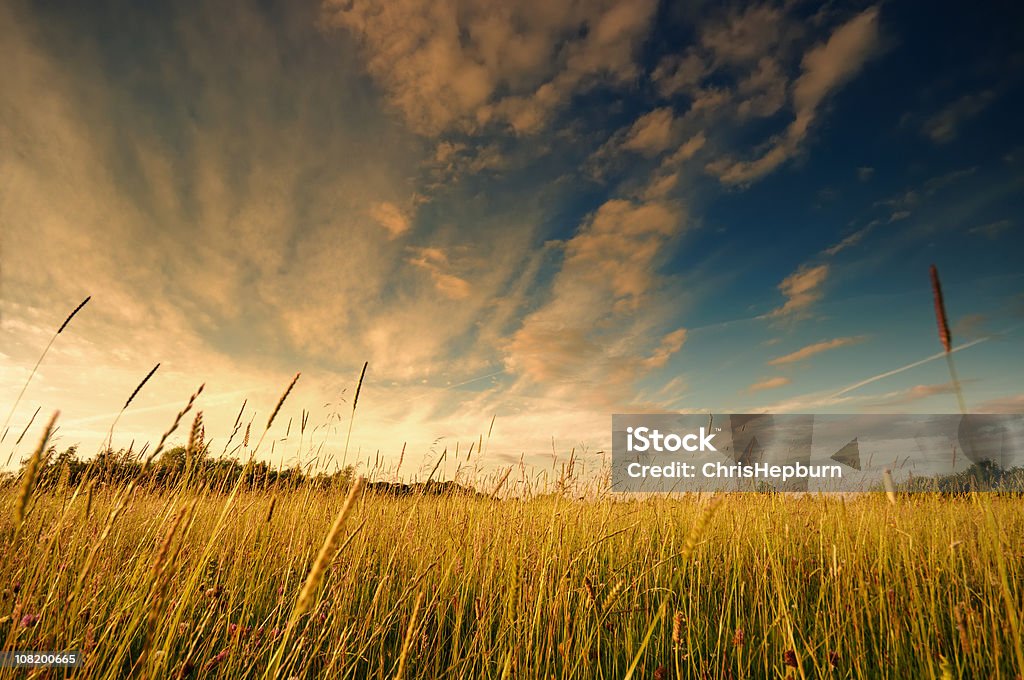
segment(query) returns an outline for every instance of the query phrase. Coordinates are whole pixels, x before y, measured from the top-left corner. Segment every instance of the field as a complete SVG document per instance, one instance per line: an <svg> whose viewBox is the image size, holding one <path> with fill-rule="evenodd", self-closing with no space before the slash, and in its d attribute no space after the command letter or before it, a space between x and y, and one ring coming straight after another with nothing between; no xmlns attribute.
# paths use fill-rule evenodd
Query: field
<svg viewBox="0 0 1024 680"><path fill-rule="evenodd" d="M0 634L5 649L81 649L85 656L75 678L137 677L526 678L1019 678L1024 671L1021 618L1024 607L1024 510L1020 502L983 493L956 501L923 494L889 501L884 494L852 499L739 494L724 497L573 500L555 495L525 500L464 496L390 496L335 486L203 492L183 484L170 489L64 483L25 497L16 485L0 495Z"/></svg>

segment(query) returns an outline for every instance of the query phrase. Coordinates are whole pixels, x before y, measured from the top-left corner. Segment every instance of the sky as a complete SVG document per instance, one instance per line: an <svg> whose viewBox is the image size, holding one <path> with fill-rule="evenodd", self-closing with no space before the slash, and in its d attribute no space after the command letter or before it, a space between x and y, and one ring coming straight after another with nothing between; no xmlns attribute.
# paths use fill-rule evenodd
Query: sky
<svg viewBox="0 0 1024 680"><path fill-rule="evenodd" d="M522 460L543 467L575 454L594 469L611 442L611 414L638 412L950 413L958 409L936 327L928 266L940 270L964 398L972 412L1021 412L1024 407L1024 254L1023 10L1015 3L931 3L926 14L912 3L657 2L653 0L440 0L132 3L11 0L0 6L0 417L10 420L0 460L26 456L53 410L60 410L57 442L94 452L107 437L118 447L157 439L199 385L207 438L219 452L237 420L259 432L294 374L302 372L258 457L287 465L313 454L341 458L359 372L367 361L346 461L364 466L384 460L407 478L423 473L442 453L490 437L472 462L484 469ZM19 402L18 395L55 330L85 296L92 298L58 337ZM160 367L118 419L126 399L157 362ZM297 437L303 410L309 411L309 429Z"/></svg>

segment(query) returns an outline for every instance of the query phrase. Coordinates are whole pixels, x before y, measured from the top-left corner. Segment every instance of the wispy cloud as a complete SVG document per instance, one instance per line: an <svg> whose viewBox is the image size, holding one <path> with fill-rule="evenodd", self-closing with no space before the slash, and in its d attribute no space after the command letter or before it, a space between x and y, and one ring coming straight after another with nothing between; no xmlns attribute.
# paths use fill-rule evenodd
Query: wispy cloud
<svg viewBox="0 0 1024 680"><path fill-rule="evenodd" d="M871 232L878 223L877 221L872 221L863 227L851 233L835 244L824 250L823 254L827 256L834 256L841 252L858 244Z"/></svg>
<svg viewBox="0 0 1024 680"><path fill-rule="evenodd" d="M449 272L450 264L446 253L440 249L431 247L418 249L415 256L410 258L409 262L427 271L430 275L438 291L449 298L460 300L467 298L471 292L471 286L467 281Z"/></svg>
<svg viewBox="0 0 1024 680"><path fill-rule="evenodd" d="M922 130L933 142L941 144L948 143L956 138L960 127L968 120L978 115L989 107L997 97L994 90L989 89L980 92L967 94L961 96L927 119L922 126Z"/></svg>
<svg viewBox="0 0 1024 680"><path fill-rule="evenodd" d="M957 389L953 383L941 383L937 384L921 384L912 386L906 389L881 395L870 400L865 405L871 408L882 409L890 409L904 406L936 396L942 395L955 394Z"/></svg>
<svg viewBox="0 0 1024 680"><path fill-rule="evenodd" d="M662 107L644 115L635 121L622 142L622 148L628 150L651 156L657 155L667 150L677 142L678 132L674 115L670 107Z"/></svg>
<svg viewBox="0 0 1024 680"><path fill-rule="evenodd" d="M828 264L804 265L788 276L777 286L786 299L785 304L769 313L774 317L781 317L805 314L813 304L819 300L823 294L822 288L828 276L830 268Z"/></svg>
<svg viewBox="0 0 1024 680"><path fill-rule="evenodd" d="M1024 394L1017 394L1015 395L1005 396L985 401L978 405L977 412L982 413L994 413L1017 414L1024 412Z"/></svg>
<svg viewBox="0 0 1024 680"><path fill-rule="evenodd" d="M751 384L747 389L748 393L753 393L765 390L780 388L791 384L791 379L783 376L777 376L775 377L767 378Z"/></svg>
<svg viewBox="0 0 1024 680"><path fill-rule="evenodd" d="M979 234L991 239L997 238L1002 234L1013 226L1013 222L1008 219L1004 219L973 227L967 231L970 234Z"/></svg>
<svg viewBox="0 0 1024 680"><path fill-rule="evenodd" d="M863 336L856 336L854 337L847 337L835 338L831 340L814 343L803 347L791 353L776 358L769 361L768 365L776 366L789 364L799 362L824 352L864 342L867 338Z"/></svg>
<svg viewBox="0 0 1024 680"><path fill-rule="evenodd" d="M774 170L798 152L819 116L821 107L828 97L854 77L872 57L877 55L882 46L878 23L878 7L865 10L835 30L828 40L809 50L802 59L800 75L792 84L790 97L794 118L785 131L769 141L764 152L757 158L750 160L719 159L708 164L708 169L725 184L742 184L756 180Z"/></svg>
<svg viewBox="0 0 1024 680"><path fill-rule="evenodd" d="M387 231L390 238L396 238L410 229L410 220L408 215L397 206L388 202L379 202L374 204L370 207L369 214L375 220Z"/></svg>

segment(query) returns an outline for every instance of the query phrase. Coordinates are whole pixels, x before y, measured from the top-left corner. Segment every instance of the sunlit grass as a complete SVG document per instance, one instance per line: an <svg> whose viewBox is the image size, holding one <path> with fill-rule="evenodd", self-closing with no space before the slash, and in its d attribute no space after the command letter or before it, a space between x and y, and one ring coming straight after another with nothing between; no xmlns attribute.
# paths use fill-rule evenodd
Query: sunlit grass
<svg viewBox="0 0 1024 680"><path fill-rule="evenodd" d="M184 487L160 492L141 484L127 495L123 486L38 489L23 526L17 530L18 487L0 491L0 634L5 649L81 649L86 657L77 677L188 677L625 678L671 678L781 677L1012 678L1022 673L1020 629L1024 551L1024 508L1020 501L982 494L957 501L919 494L891 506L882 494L853 499L731 494L712 508L707 498L575 501L553 496L525 501L462 497L360 495L341 524L306 602L296 606L350 489L305 487L217 493Z"/></svg>

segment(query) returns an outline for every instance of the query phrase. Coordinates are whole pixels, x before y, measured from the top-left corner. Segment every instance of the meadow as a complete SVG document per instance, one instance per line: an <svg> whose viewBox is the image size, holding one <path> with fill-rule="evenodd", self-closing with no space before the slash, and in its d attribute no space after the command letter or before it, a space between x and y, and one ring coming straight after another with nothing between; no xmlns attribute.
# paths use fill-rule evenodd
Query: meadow
<svg viewBox="0 0 1024 680"><path fill-rule="evenodd" d="M1021 620L1024 577L1024 509L1020 501L983 492L956 500L920 493L893 499L875 493L856 498L747 494L713 497L573 498L565 494L500 499L479 495L390 495L360 490L360 483L213 489L187 480L173 487L89 482L31 489L9 484L0 497L0 633L3 649L80 649L85 663L73 671L47 671L38 677L280 678L1020 678L1024 668Z"/></svg>

